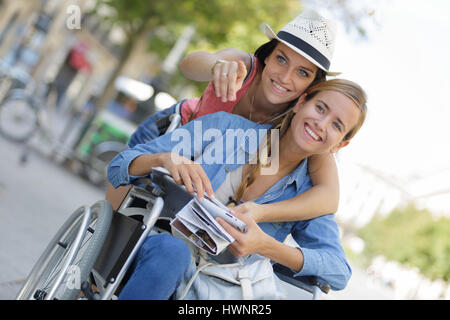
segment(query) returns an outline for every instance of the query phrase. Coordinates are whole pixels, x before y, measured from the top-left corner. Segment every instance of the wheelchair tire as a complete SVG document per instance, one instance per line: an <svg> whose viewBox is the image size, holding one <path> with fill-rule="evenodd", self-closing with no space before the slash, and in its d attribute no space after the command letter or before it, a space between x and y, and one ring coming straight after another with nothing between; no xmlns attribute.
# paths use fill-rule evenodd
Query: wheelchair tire
<svg viewBox="0 0 450 320"><path fill-rule="evenodd" d="M70 300L78 299L81 289L81 284L87 280L99 254L107 235L112 219L112 207L108 200L100 200L90 207L90 211L83 207L78 208L65 222L48 245L36 263L17 296L16 300L28 300L32 299L41 300L47 299Z"/></svg>
<svg viewBox="0 0 450 320"><path fill-rule="evenodd" d="M34 133L38 126L38 112L28 97L20 94L14 94L14 92L2 102L0 106L0 134L12 141L22 143L28 140Z"/></svg>

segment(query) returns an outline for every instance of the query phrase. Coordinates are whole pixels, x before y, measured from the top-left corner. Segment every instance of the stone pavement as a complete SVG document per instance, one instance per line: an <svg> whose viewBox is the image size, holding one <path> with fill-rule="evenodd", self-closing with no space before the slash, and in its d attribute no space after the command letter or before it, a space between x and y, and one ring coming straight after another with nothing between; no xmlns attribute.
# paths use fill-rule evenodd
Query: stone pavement
<svg viewBox="0 0 450 320"><path fill-rule="evenodd" d="M0 148L2 156L0 158L0 299L14 299L17 292L20 288L21 283L27 276L38 257L52 237L68 216L76 209L82 205L90 205L103 198L105 193L100 189L35 152L31 153L28 163L24 166L19 165L18 159L24 147L6 140L0 136Z"/></svg>

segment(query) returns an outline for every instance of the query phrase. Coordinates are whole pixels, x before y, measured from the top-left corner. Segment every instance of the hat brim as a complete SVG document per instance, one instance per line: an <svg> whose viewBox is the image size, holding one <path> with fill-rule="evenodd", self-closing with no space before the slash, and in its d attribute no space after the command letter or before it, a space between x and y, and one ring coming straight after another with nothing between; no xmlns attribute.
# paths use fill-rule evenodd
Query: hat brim
<svg viewBox="0 0 450 320"><path fill-rule="evenodd" d="M264 32L265 34L270 40L275 39L286 45L290 48L303 56L309 61L325 72L326 72L326 75L331 76L337 76L341 74L341 72L338 72L328 71L321 66L317 61L300 49L283 40L278 37L268 24L264 24Z"/></svg>

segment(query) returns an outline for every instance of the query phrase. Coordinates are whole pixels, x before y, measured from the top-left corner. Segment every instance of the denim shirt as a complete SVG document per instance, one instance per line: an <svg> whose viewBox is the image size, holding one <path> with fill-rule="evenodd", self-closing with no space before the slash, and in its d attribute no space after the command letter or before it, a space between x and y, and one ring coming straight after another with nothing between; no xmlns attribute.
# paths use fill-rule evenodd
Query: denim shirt
<svg viewBox="0 0 450 320"><path fill-rule="evenodd" d="M210 179L214 192L224 182L227 173L250 161L257 151L262 138L268 133L271 126L267 124L258 124L240 116L224 112L216 112L199 118L190 122L174 131L143 144L139 144L118 154L110 163L108 169L108 179L115 188L132 183L138 177L130 175L128 169L131 162L140 155L167 152L176 152L190 159L195 158L201 165ZM279 223L259 223L260 228L265 232L282 243L290 233L304 255L303 268L294 276L316 276L326 281L333 290L340 290L345 287L351 275L351 270L340 243L338 227L333 214L329 214L309 220ZM307 167L308 160L304 159L297 168L276 183L259 198L254 201L261 204L283 201L299 195L312 187ZM251 143L250 132L256 133L256 143ZM180 143L184 138L185 144Z"/></svg>

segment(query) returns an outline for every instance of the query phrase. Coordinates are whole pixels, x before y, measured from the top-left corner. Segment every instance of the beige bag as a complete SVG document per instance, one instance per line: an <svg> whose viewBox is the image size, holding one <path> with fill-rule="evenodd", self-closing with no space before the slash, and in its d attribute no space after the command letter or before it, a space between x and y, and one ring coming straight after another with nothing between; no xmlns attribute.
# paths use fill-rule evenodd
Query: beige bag
<svg viewBox="0 0 450 320"><path fill-rule="evenodd" d="M280 289L280 281L273 271L270 259L259 255L250 255L241 261L233 264L215 264L200 257L200 261L192 277L182 282L177 290L177 298L181 300L185 299L190 300L237 300L286 299L286 294Z"/></svg>

